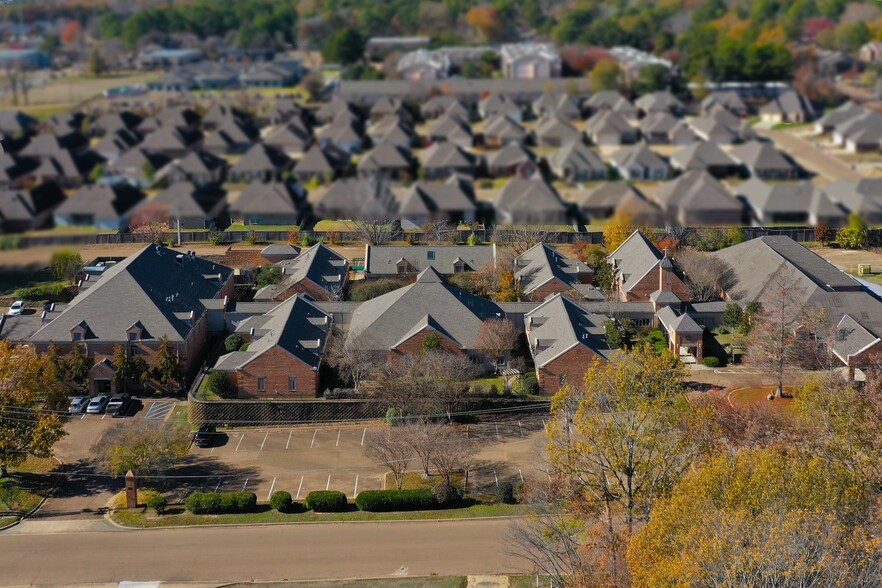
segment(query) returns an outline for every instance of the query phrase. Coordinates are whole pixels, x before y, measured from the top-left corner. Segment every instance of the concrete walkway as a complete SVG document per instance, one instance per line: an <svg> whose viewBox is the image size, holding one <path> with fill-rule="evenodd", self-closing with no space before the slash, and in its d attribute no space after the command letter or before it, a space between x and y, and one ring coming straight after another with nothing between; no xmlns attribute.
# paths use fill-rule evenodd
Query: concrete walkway
<svg viewBox="0 0 882 588"><path fill-rule="evenodd" d="M25 519L17 525L8 529L1 534L6 535L31 535L54 534L93 533L100 532L127 532L103 519L61 520L41 520Z"/></svg>

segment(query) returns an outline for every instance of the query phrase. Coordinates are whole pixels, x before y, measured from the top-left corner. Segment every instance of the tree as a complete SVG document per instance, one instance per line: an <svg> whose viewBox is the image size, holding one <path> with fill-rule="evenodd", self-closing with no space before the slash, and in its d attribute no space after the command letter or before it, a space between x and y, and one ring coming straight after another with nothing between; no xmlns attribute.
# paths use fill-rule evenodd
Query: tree
<svg viewBox="0 0 882 588"><path fill-rule="evenodd" d="M401 431L404 427L389 427L380 434L369 438L365 446L365 455L378 465L386 466L393 475L397 490L402 490L404 475L412 456L411 446L402 438Z"/></svg>
<svg viewBox="0 0 882 588"><path fill-rule="evenodd" d="M162 246L165 242L165 236L170 230L168 222L156 219L151 219L149 213L145 213L142 217L133 219L133 223L130 229L131 233L144 236L151 243Z"/></svg>
<svg viewBox="0 0 882 588"><path fill-rule="evenodd" d="M72 250L58 250L53 254L50 263L53 274L57 280L73 283L76 276L83 267L83 262L80 254Z"/></svg>
<svg viewBox="0 0 882 588"><path fill-rule="evenodd" d="M98 23L99 34L102 39L109 39L119 37L122 35L122 22L117 14L111 11L105 11L100 17Z"/></svg>
<svg viewBox="0 0 882 588"><path fill-rule="evenodd" d="M434 332L429 332L424 338L421 344L421 348L420 353L424 354L427 353L440 350L443 348L443 340L440 335Z"/></svg>
<svg viewBox="0 0 882 588"><path fill-rule="evenodd" d="M67 382L75 385L84 390L88 380L88 373L93 364L91 359L80 345L74 345L69 356L65 362L65 367L64 378Z"/></svg>
<svg viewBox="0 0 882 588"><path fill-rule="evenodd" d="M306 90L309 96L309 100L315 102L321 97L321 94L325 86L325 82L323 76L318 72L310 72L301 80L301 84Z"/></svg>
<svg viewBox="0 0 882 588"><path fill-rule="evenodd" d="M104 176L105 170L104 165L99 163L95 165L89 174L89 180L94 183L97 183Z"/></svg>
<svg viewBox="0 0 882 588"><path fill-rule="evenodd" d="M724 293L730 292L737 285L737 277L731 265L713 254L684 250L678 256L676 260L677 265L682 271L685 276L686 282L693 300L703 302L719 300Z"/></svg>
<svg viewBox="0 0 882 588"><path fill-rule="evenodd" d="M95 78L99 78L106 74L108 70L108 66L97 47L94 47L90 53L88 59L86 70L87 76Z"/></svg>
<svg viewBox="0 0 882 588"><path fill-rule="evenodd" d="M0 340L0 479L8 476L7 468L21 464L29 456L48 457L55 443L65 435L64 424L60 416L65 409L66 397L58 368L46 354L39 353L31 346L14 346L6 340Z"/></svg>
<svg viewBox="0 0 882 588"><path fill-rule="evenodd" d="M40 46L40 49L50 55L53 55L57 51L60 46L60 40L58 35L52 34L45 34Z"/></svg>
<svg viewBox="0 0 882 588"><path fill-rule="evenodd" d="M434 221L429 223L423 227L426 238L427 244L439 244L450 243L453 237L455 228L450 222L442 220L440 221Z"/></svg>
<svg viewBox="0 0 882 588"><path fill-rule="evenodd" d="M360 339L344 339L341 335L333 338L327 348L327 359L330 366L335 369L340 377L347 382L351 382L354 389L358 390L361 383L365 379L378 370L378 353L370 348Z"/></svg>
<svg viewBox="0 0 882 588"><path fill-rule="evenodd" d="M154 377L159 383L163 390L170 393L174 392L178 390L183 379L183 368L180 361L167 336L160 337L160 344L156 356L156 365L153 371Z"/></svg>
<svg viewBox="0 0 882 588"><path fill-rule="evenodd" d="M805 289L799 285L798 279L787 272L778 271L772 276L762 300L762 307L755 320L746 357L747 363L774 381L776 385L775 396L782 397L785 379L801 370L807 351L805 334L800 327L806 316L806 307L804 301Z"/></svg>
<svg viewBox="0 0 882 588"><path fill-rule="evenodd" d="M621 349L624 345L624 340L615 320L609 320L604 323L605 336L606 344L609 349Z"/></svg>
<svg viewBox="0 0 882 588"><path fill-rule="evenodd" d="M486 41L497 41L503 31L504 21L500 13L499 9L493 6L478 6L471 9L466 13L465 18L466 22L477 30Z"/></svg>
<svg viewBox="0 0 882 588"><path fill-rule="evenodd" d="M817 457L774 449L764 449L714 457L708 464L689 473L675 488L671 496L659 501L647 525L636 535L627 552L634 588L657 586L814 586L821 587L878 585L882 578L882 554L871 538L873 533L867 523L873 505L864 485L847 473Z"/></svg>
<svg viewBox="0 0 882 588"><path fill-rule="evenodd" d="M636 79L633 84L633 88L634 92L641 95L649 93L668 89L670 84L670 71L664 64L653 64L641 68Z"/></svg>
<svg viewBox="0 0 882 588"><path fill-rule="evenodd" d="M508 353L512 351L517 345L520 335L519 329L508 319L488 319L483 322L475 340L474 347L493 361L498 370L499 359L504 360Z"/></svg>
<svg viewBox="0 0 882 588"><path fill-rule="evenodd" d="M748 47L746 53L744 68L746 79L756 82L789 80L792 76L792 60L790 51L784 46L779 44L759 42Z"/></svg>
<svg viewBox="0 0 882 588"><path fill-rule="evenodd" d="M283 278L282 268L280 266L273 264L269 264L261 267L257 276L256 283L258 289L271 285L277 284L281 282Z"/></svg>
<svg viewBox="0 0 882 588"><path fill-rule="evenodd" d="M494 300L498 302L516 302L519 298L519 291L515 279L513 271L509 269L505 269L500 272L498 284L494 296Z"/></svg>
<svg viewBox="0 0 882 588"><path fill-rule="evenodd" d="M453 353L438 350L423 353L419 362L423 380L419 383L420 387L427 396L427 404L439 407L447 416L448 422L452 422L453 415L469 393L469 384L482 373L482 369L477 365L465 354Z"/></svg>
<svg viewBox="0 0 882 588"><path fill-rule="evenodd" d="M849 217L849 223L847 227L842 228L838 231L837 238L838 243L843 247L850 249L862 249L867 245L868 229L866 224L858 214L852 213Z"/></svg>
<svg viewBox="0 0 882 588"><path fill-rule="evenodd" d="M137 427L120 424L107 430L92 450L96 463L109 474L115 477L122 475L131 470L141 479L150 477L155 474L160 474L182 459L186 454L190 439L190 434L183 430L164 428L161 423L155 424L146 422Z"/></svg>
<svg viewBox="0 0 882 588"><path fill-rule="evenodd" d="M124 345L119 344L114 347L111 360L114 366L114 379L125 392L131 382L140 385L146 384L149 373L149 366L144 358L140 355L129 356Z"/></svg>
<svg viewBox="0 0 882 588"><path fill-rule="evenodd" d="M67 22L62 29L59 36L61 41L65 44L69 45L77 41L82 37L83 31L81 24L76 20L71 19Z"/></svg>
<svg viewBox="0 0 882 588"><path fill-rule="evenodd" d="M388 244L392 238L392 226L390 222L385 220L358 220L352 221L351 225L354 230L362 239L375 246Z"/></svg>
<svg viewBox="0 0 882 588"><path fill-rule="evenodd" d="M153 184L155 180L156 170L153 164L148 160L143 164L142 168L142 172L145 178L149 184Z"/></svg>
<svg viewBox="0 0 882 588"><path fill-rule="evenodd" d="M407 444L410 450L417 458L421 467L423 477L428 478L430 474L430 467L432 463L432 457L438 444L438 440L444 433L444 426L427 420L398 427L398 433L402 441Z"/></svg>
<svg viewBox="0 0 882 588"><path fill-rule="evenodd" d="M362 59L364 54L365 45L365 41L361 34L356 30L350 27L346 27L338 30L330 35L322 46L322 56L326 63L335 63L343 65L348 65Z"/></svg>
<svg viewBox="0 0 882 588"><path fill-rule="evenodd" d="M599 62L591 71L588 76L591 83L591 89L595 92L606 90L617 90L621 86L623 78L623 74L621 69L617 62L611 59L606 59Z"/></svg>
<svg viewBox="0 0 882 588"><path fill-rule="evenodd" d="M538 227L522 225L502 227L498 225L493 234L493 238L497 245L508 250L512 258L520 255L537 244L548 241L549 232Z"/></svg>
<svg viewBox="0 0 882 588"><path fill-rule="evenodd" d="M744 319L744 314L740 305L736 303L727 304L721 317L721 324L726 327L729 328L730 332L734 333L736 328L741 325Z"/></svg>
<svg viewBox="0 0 882 588"><path fill-rule="evenodd" d="M631 220L628 216L617 214L604 226L603 232L604 236L604 242L609 252L611 252L618 248L624 241L634 233L638 228Z"/></svg>
<svg viewBox="0 0 882 588"><path fill-rule="evenodd" d="M469 468L472 460L477 451L475 445L460 432L450 427L446 427L440 430L430 462L435 466L445 485L451 486L452 476L459 471L463 471Z"/></svg>
<svg viewBox="0 0 882 588"><path fill-rule="evenodd" d="M827 246L833 238L832 232L827 224L823 222L819 222L815 228L814 232L815 234L815 239L823 246Z"/></svg>

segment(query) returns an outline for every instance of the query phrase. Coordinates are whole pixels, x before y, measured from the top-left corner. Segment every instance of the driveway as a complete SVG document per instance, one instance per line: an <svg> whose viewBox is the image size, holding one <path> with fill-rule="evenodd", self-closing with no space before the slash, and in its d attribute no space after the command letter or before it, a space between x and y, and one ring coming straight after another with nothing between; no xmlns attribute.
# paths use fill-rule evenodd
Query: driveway
<svg viewBox="0 0 882 588"><path fill-rule="evenodd" d="M828 154L820 148L814 146L810 141L786 131L757 128L757 132L773 140L779 149L790 155L798 164L807 170L823 176L831 182L839 179L850 180L858 180L864 177L861 174L834 156Z"/></svg>
<svg viewBox="0 0 882 588"><path fill-rule="evenodd" d="M209 582L220 584L233 582L392 577L396 576L463 575L528 572L524 563L506 554L505 537L512 523L508 518L435 522L377 522L342 524L305 524L253 527L202 527L118 532L97 530L0 535L0 550L5 562L18 564L0 566L0 585L7 586L117 583L122 581Z"/></svg>

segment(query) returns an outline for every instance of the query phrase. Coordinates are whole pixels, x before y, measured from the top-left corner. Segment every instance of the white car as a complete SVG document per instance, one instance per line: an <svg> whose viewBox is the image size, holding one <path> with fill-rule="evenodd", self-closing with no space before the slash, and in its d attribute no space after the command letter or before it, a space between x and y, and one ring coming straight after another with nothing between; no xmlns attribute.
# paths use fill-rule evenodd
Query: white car
<svg viewBox="0 0 882 588"><path fill-rule="evenodd" d="M98 414L103 413L105 409L108 402L108 396L104 395L99 395L92 398L87 407L86 412L90 414Z"/></svg>
<svg viewBox="0 0 882 588"><path fill-rule="evenodd" d="M24 308L24 301L20 300L13 302L8 312L9 315L22 315Z"/></svg>
<svg viewBox="0 0 882 588"><path fill-rule="evenodd" d="M72 414L80 414L86 411L86 409L90 401L89 397L76 397L71 400L68 412Z"/></svg>

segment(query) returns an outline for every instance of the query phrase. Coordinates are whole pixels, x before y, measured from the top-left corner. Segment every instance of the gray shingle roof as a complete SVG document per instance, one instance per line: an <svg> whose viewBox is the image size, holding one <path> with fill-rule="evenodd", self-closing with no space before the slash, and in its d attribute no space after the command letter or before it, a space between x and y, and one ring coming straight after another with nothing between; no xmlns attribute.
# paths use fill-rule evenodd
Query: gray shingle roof
<svg viewBox="0 0 882 588"><path fill-rule="evenodd" d="M490 168L506 167L520 165L524 163L536 161L536 157L530 150L525 148L518 144L509 144L501 149L489 155L487 163Z"/></svg>
<svg viewBox="0 0 882 588"><path fill-rule="evenodd" d="M141 211L152 210L164 212L171 224L174 225L174 220L178 212L184 218L209 218L214 216L225 203L226 195L223 191L217 188L198 188L189 182L176 182L152 198L141 203L136 210L135 214Z"/></svg>
<svg viewBox="0 0 882 588"><path fill-rule="evenodd" d="M239 216L257 214L282 214L287 215L296 214L299 208L295 194L287 185L281 182L264 183L260 182L251 182L243 189L235 203L230 207L232 215Z"/></svg>
<svg viewBox="0 0 882 588"><path fill-rule="evenodd" d="M670 307L666 306L658 311L657 316L660 322L670 334L677 333L681 334L690 333L701 333L705 330L687 313L679 314Z"/></svg>
<svg viewBox="0 0 882 588"><path fill-rule="evenodd" d="M339 298L342 294L341 288L348 272L348 261L341 255L323 244L319 243L304 251L296 259L282 261L277 264L283 268L284 276L280 284L268 286L258 291L255 296L255 300L265 300L272 299L276 293L281 292L304 280L309 280L319 287L324 289L335 298Z"/></svg>
<svg viewBox="0 0 882 588"><path fill-rule="evenodd" d="M664 159L654 151L645 145L636 145L623 148L615 152L611 157L612 162L618 167L623 168L629 168L633 165L638 164L643 167L649 169L662 169L666 170L668 166Z"/></svg>
<svg viewBox="0 0 882 588"><path fill-rule="evenodd" d="M562 142L581 142L582 138L582 132L568 120L556 114L543 115L537 122L534 131L538 140L543 141L554 140Z"/></svg>
<svg viewBox="0 0 882 588"><path fill-rule="evenodd" d="M371 151L361 158L358 165L359 171L383 171L406 170L411 168L413 163L413 158L408 150L387 142L381 142Z"/></svg>
<svg viewBox="0 0 882 588"><path fill-rule="evenodd" d="M609 110L624 116L636 116L637 112L637 108L626 98L617 91L613 90L608 90L595 93L586 100L585 105L594 111L603 110Z"/></svg>
<svg viewBox="0 0 882 588"><path fill-rule="evenodd" d="M454 212L460 212L473 211L477 209L472 192L466 190L454 175L443 184L424 184L419 182L413 185L402 200L399 213L403 216L430 214L437 211Z"/></svg>
<svg viewBox="0 0 882 588"><path fill-rule="evenodd" d="M569 96L565 93L551 93L545 92L532 103L532 110L537 116L546 113L556 113L565 118L575 119L581 117L581 112L576 102Z"/></svg>
<svg viewBox="0 0 882 588"><path fill-rule="evenodd" d="M546 213L561 213L565 211L566 207L555 190L538 175L530 179L526 179L514 177L506 183L498 193L494 201L496 212L506 214L513 218L527 212Z"/></svg>
<svg viewBox="0 0 882 588"><path fill-rule="evenodd" d="M470 125L457 115L443 114L432 124L427 131L426 136L433 139L453 140L457 138L462 139L472 140L473 134Z"/></svg>
<svg viewBox="0 0 882 588"><path fill-rule="evenodd" d="M606 110L601 110L586 120L585 125L586 132L592 136L607 134L618 134L620 135L634 131L633 127L617 112Z"/></svg>
<svg viewBox="0 0 882 588"><path fill-rule="evenodd" d="M829 197L839 202L849 211L878 218L882 216L882 178L864 178L857 181L838 180L827 185L823 188Z"/></svg>
<svg viewBox="0 0 882 588"><path fill-rule="evenodd" d="M333 173L335 170L344 168L350 162L350 156L346 153L332 145L323 148L319 144L314 144L309 149L297 163L293 171L300 173Z"/></svg>
<svg viewBox="0 0 882 588"><path fill-rule="evenodd" d="M403 258L416 272L421 272L430 266L441 275L452 275L455 271L455 264L461 262L465 264L465 271L475 271L488 264L496 264L496 244L483 246L464 246L452 245L430 246L377 246L367 245L365 273L372 276L397 275L397 262Z"/></svg>
<svg viewBox="0 0 882 588"><path fill-rule="evenodd" d="M579 202L579 206L584 209L615 209L626 198L631 194L641 197L635 188L630 184L624 181L614 181L612 182L604 182L598 185L594 188L585 192Z"/></svg>
<svg viewBox="0 0 882 588"><path fill-rule="evenodd" d="M667 212L682 211L691 215L699 215L705 213L725 212L735 215L741 213L743 207L728 191L719 181L705 171L690 171L671 181L663 183L656 191L656 196Z"/></svg>
<svg viewBox="0 0 882 588"><path fill-rule="evenodd" d="M636 100L634 105L645 113L662 112L671 112L677 110L682 110L684 107L683 103L668 91L658 91L645 94Z"/></svg>
<svg viewBox="0 0 882 588"><path fill-rule="evenodd" d="M563 146L548 157L548 161L552 170L562 170L565 168L570 168L577 172L581 171L586 172L590 172L592 176L595 174L604 174L608 172L607 166L597 153L580 142L573 142Z"/></svg>
<svg viewBox="0 0 882 588"><path fill-rule="evenodd" d="M783 114L791 117L798 116L802 117L806 120L811 120L815 115L815 109L809 100L803 95L793 90L789 90L780 94L759 110L760 114Z"/></svg>
<svg viewBox="0 0 882 588"><path fill-rule="evenodd" d="M751 207L760 215L778 213L802 213L807 212L820 219L845 218L845 212L830 200L823 189L806 181L797 183L777 184L771 185L757 178L753 178L738 186L736 193L744 198Z"/></svg>
<svg viewBox="0 0 882 588"><path fill-rule="evenodd" d="M525 319L531 326L527 334L529 346L537 368L541 368L578 345L582 345L605 357L609 354L604 335L604 324L609 320L606 316L592 313L563 295L557 294L526 314Z"/></svg>
<svg viewBox="0 0 882 588"><path fill-rule="evenodd" d="M61 204L55 214L73 215L84 214L93 215L97 218L106 219L117 218L127 213L144 199L144 194L138 190L123 184L112 186L97 184L81 187L76 193Z"/></svg>
<svg viewBox="0 0 882 588"><path fill-rule="evenodd" d="M837 334L836 339L832 345L834 353L843 361L847 361L850 356L856 355L874 345L882 341L877 335L869 330L851 316L845 313L836 326Z"/></svg>
<svg viewBox="0 0 882 588"><path fill-rule="evenodd" d="M413 284L365 302L357 308L352 317L348 337L348 341L358 341L371 349L388 350L400 342L418 326L430 323L437 330L441 330L463 349L474 349L475 341L484 320L501 317L503 313L496 304L444 283L440 275L430 267L421 272Z"/></svg>
<svg viewBox="0 0 882 588"><path fill-rule="evenodd" d="M489 119L486 123L484 129L484 136L500 140L509 140L524 141L529 134L525 128L506 115L498 114Z"/></svg>
<svg viewBox="0 0 882 588"><path fill-rule="evenodd" d="M320 198L316 205L316 210L320 216L352 220L390 220L397 217L398 205L396 198L386 183L363 180L348 179L334 181L329 188Z"/></svg>
<svg viewBox="0 0 882 588"><path fill-rule="evenodd" d="M193 328L189 317L192 310L196 325L205 313L205 307L200 300L218 297L221 287L233 273L233 269L196 257L192 257L167 248L150 245L107 270L95 284L74 299L62 313L31 338L32 342L72 341L71 328L83 324L87 329L87 343L91 340L112 343L127 341L127 329L138 321L143 327L142 338L156 340L166 335L172 342L183 342Z"/></svg>
<svg viewBox="0 0 882 588"><path fill-rule="evenodd" d="M766 142L753 141L736 147L731 152L732 157L746 166L753 171L774 171L789 172L798 169L785 156L772 145Z"/></svg>
<svg viewBox="0 0 882 588"><path fill-rule="evenodd" d="M234 164L230 171L234 173L271 172L278 172L283 170L289 165L291 161L284 153L273 147L260 143L255 143L243 156L239 161Z"/></svg>
<svg viewBox="0 0 882 588"><path fill-rule="evenodd" d="M49 182L28 190L0 190L0 227L4 221L32 221L37 216L56 207L65 201L65 195L56 184Z"/></svg>
<svg viewBox="0 0 882 588"><path fill-rule="evenodd" d="M524 294L528 295L555 277L566 284L574 286L580 282L579 274L593 274L593 270L585 263L567 258L554 249L543 243L538 243L515 259L515 275Z"/></svg>
<svg viewBox="0 0 882 588"><path fill-rule="evenodd" d="M607 261L615 266L615 274L623 279L622 285L626 291L650 271L655 268L664 256L648 238L639 231L635 232L607 257Z"/></svg>
<svg viewBox="0 0 882 588"><path fill-rule="evenodd" d="M671 156L670 160L673 167L684 171L705 170L714 167L735 166L736 162L731 156L724 151L715 143L704 141L699 141L682 149Z"/></svg>
<svg viewBox="0 0 882 588"><path fill-rule="evenodd" d="M431 169L458 169L460 170L472 168L475 164L477 159L475 155L463 149L458 144L447 142L440 142L434 144L423 153L423 157L422 164L424 168Z"/></svg>

